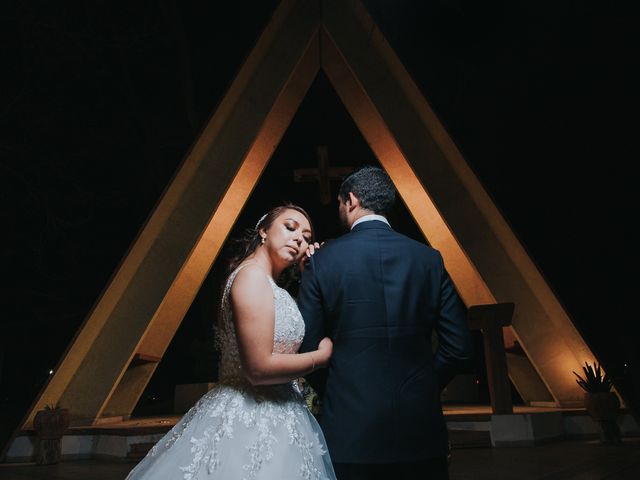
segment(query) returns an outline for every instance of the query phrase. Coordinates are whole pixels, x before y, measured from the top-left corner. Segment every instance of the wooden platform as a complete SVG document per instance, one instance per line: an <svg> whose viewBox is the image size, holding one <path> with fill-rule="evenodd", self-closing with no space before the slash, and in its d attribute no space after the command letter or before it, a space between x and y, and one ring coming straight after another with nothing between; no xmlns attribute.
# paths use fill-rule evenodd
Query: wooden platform
<svg viewBox="0 0 640 480"><path fill-rule="evenodd" d="M553 442L572 440L594 440L598 438L598 426L583 409L515 406L513 414L497 415L491 413L491 407L487 405L445 405L444 410L452 449L503 447L533 447ZM123 420L119 418L105 419L98 425L73 427L68 429L62 441L62 458L69 460L105 458L122 461L140 458L167 432L180 420L179 414ZM33 454L35 442L34 431L22 431L12 445L4 461L11 462L30 462ZM622 410L619 416L619 423L622 433L627 437L640 436L640 428L628 411Z"/></svg>
<svg viewBox="0 0 640 480"><path fill-rule="evenodd" d="M443 410L447 421L457 421L473 419L482 420L490 420L491 416L491 406L487 405L443 405ZM586 415L585 408L566 408L530 406L513 406L514 414L529 414L538 413L561 412L564 414L577 415Z"/></svg>

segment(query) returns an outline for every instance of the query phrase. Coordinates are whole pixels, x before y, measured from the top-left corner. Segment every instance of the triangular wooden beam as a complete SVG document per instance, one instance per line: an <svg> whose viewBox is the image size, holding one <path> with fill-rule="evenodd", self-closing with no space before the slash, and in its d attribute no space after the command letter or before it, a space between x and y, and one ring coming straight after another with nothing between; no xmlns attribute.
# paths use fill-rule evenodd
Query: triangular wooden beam
<svg viewBox="0 0 640 480"><path fill-rule="evenodd" d="M240 211L280 140L319 69L318 36L320 10L317 2L286 0L278 8L211 119L189 153L94 308L86 320L27 417L24 427L29 427L37 410L49 403L59 403L71 410L73 425L93 424L100 416L129 416L155 368L153 364L146 364L146 371L128 372L129 365L136 354L162 356L215 259Z"/></svg>
<svg viewBox="0 0 640 480"><path fill-rule="evenodd" d="M552 401L561 406L577 405L582 395L570 373L593 356L553 294L401 64L358 0L283 0L217 110L179 170L27 416L23 426L28 429L37 410L52 402L70 408L74 425L95 423L101 416L129 416L217 256L229 232L320 68L325 72L383 167L389 172L401 196L428 241L441 251L457 288L467 305L514 302L517 308L512 328L504 331L507 344L517 338L528 355L509 365L511 378L526 401Z"/></svg>
<svg viewBox="0 0 640 480"><path fill-rule="evenodd" d="M509 356L509 376L525 401L530 402L551 400L558 406L582 406L582 392L573 381L571 372L585 361L593 361L595 357L582 338L550 288L472 171L430 107L428 103L359 1L326 0L323 12L323 26L337 50L335 64L344 76L332 75L329 57L330 47L324 49L323 66L338 93L382 164L389 172L404 200L429 242L442 251L457 288L468 306L490 302L484 300L489 297L495 302L515 302L516 311L512 327L505 329L505 343L511 346L516 338L526 353L526 357ZM407 179L404 175L393 176L393 169L384 159L385 149L376 150L372 141L380 138L375 129L368 135L366 126L376 118L381 118L410 168L435 204L440 216L418 215L420 206L412 207L410 200L417 191L403 188ZM466 258L481 275L480 281L463 273ZM366 114L366 103L373 105L378 115ZM437 218L446 219L445 229L433 222ZM465 255L455 255L455 244L459 245ZM341 88L342 80L353 85L351 89ZM401 165L402 159L392 155L396 162Z"/></svg>

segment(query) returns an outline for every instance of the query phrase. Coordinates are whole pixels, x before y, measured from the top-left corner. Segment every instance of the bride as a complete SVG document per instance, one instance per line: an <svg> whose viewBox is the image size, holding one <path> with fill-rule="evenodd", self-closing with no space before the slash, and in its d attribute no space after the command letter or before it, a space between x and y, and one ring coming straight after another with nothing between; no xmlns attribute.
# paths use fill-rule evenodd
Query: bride
<svg viewBox="0 0 640 480"><path fill-rule="evenodd" d="M218 385L200 399L192 409L153 447L145 458L130 472L127 479L182 479L187 480L206 479L241 480L336 479L320 427L307 408L295 379L327 365L332 352L332 342L327 337L321 341L316 351L297 354L304 335L304 323L294 300L274 282L285 269L313 252L313 230L308 214L296 205L284 205L273 209L261 218L244 243L244 251L232 264L222 297L218 342L221 352Z"/></svg>

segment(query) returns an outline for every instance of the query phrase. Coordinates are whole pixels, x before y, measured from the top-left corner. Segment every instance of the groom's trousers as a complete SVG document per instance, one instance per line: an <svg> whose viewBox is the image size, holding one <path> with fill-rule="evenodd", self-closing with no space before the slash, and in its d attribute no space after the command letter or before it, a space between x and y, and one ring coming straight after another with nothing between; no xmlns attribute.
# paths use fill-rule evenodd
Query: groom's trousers
<svg viewBox="0 0 640 480"><path fill-rule="evenodd" d="M432 459L409 463L383 464L356 464L334 463L334 467L337 479L338 480L449 480L448 471L448 466L446 457L438 457Z"/></svg>

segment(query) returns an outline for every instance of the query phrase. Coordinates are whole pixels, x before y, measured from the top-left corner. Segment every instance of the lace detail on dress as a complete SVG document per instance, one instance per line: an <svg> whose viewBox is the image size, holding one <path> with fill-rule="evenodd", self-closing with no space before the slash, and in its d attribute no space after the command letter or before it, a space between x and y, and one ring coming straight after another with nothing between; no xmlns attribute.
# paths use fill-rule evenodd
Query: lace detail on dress
<svg viewBox="0 0 640 480"><path fill-rule="evenodd" d="M264 463L269 462L274 457L273 446L283 438L275 435L275 431L283 429L287 432L288 443L299 450L301 462L299 469L300 478L307 480L318 480L325 477L315 464L314 457L322 455L326 453L316 432L311 439L303 433L306 414L298 399L281 402L254 402L251 396L240 394L233 388L225 386L210 392L193 408L189 420L207 417L217 420L204 430L199 438L190 438L192 459L189 465L180 467L184 480L193 480L201 469L205 467L208 474L219 468L221 464L218 446L222 438L232 438L239 427L258 430L253 442L245 446L247 453L247 461L242 467L245 473L243 480L255 479ZM185 424L178 436L186 429ZM169 447L171 440L164 445Z"/></svg>
<svg viewBox="0 0 640 480"><path fill-rule="evenodd" d="M181 437L185 429L187 428L198 409L198 406L202 399L200 399L193 408L188 411L178 424L173 427L162 440L158 442L151 448L150 453L151 456L155 456L159 451L168 449Z"/></svg>
<svg viewBox="0 0 640 480"><path fill-rule="evenodd" d="M221 319L218 334L218 343L221 355L219 385L203 396L173 429L151 450L150 455L155 456L173 447L179 439L182 446L188 441L190 445L190 464L179 467L185 480L195 480L222 468L229 454L225 449L221 459L221 448L233 439L233 455L236 460L242 457L243 480L255 480L261 470L273 459L275 448L282 449L285 442L299 453L290 456L288 462L299 462L298 477L307 480L319 480L328 477L317 460L326 454L318 433L310 423L310 417L296 381L281 385L253 386L243 377L229 297L231 286L243 264L229 276L223 293ZM295 301L269 277L274 294L275 316L273 353L296 353L301 343L304 335L304 323ZM241 444L241 437L250 440Z"/></svg>

